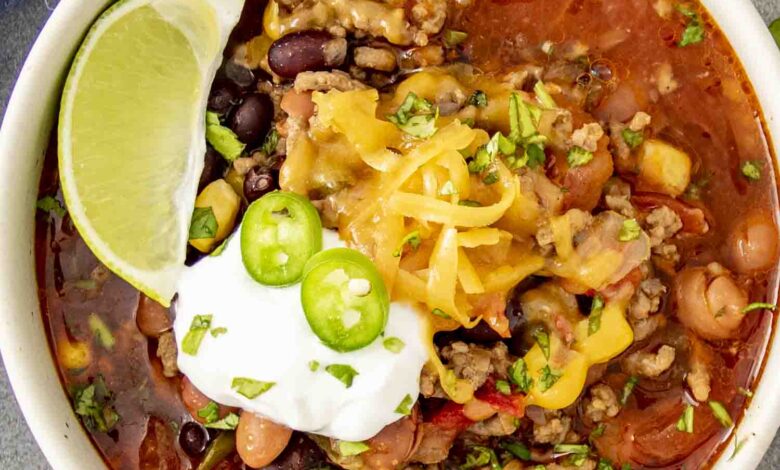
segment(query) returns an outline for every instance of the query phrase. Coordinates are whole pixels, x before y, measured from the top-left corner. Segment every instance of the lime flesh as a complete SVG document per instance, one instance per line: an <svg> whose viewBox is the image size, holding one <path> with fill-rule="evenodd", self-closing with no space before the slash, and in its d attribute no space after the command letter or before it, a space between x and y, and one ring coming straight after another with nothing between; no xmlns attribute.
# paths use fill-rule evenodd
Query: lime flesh
<svg viewBox="0 0 780 470"><path fill-rule="evenodd" d="M220 61L228 33L238 20L243 2L239 0L124 0L114 5L95 23L75 59L63 93L59 129L59 158L61 182L69 212L82 236L99 259L116 273L157 301L167 305L173 296L186 253L187 236L205 149L204 120L206 94Z"/></svg>

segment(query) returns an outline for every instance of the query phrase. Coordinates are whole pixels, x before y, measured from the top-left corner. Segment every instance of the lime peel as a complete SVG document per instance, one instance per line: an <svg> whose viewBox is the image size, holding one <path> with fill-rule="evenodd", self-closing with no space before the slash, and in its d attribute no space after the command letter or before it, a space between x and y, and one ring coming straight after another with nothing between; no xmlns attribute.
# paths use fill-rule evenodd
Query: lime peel
<svg viewBox="0 0 780 470"><path fill-rule="evenodd" d="M63 92L59 123L59 164L63 194L72 220L89 248L108 268L159 303L169 306L184 264L189 227L205 150L205 110L209 87L222 60L222 52L243 8L243 0L121 0L104 12L91 28L75 58Z"/></svg>

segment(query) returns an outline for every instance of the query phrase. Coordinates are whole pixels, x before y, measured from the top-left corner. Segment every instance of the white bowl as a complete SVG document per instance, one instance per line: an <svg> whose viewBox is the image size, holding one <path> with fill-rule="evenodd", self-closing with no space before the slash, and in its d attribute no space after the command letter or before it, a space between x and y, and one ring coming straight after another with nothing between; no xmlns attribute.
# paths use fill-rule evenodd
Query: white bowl
<svg viewBox="0 0 780 470"><path fill-rule="evenodd" d="M74 414L57 374L40 316L34 262L34 211L43 158L57 110L62 83L72 56L91 23L110 2L106 0L62 0L41 33L24 66L8 106L0 134L0 215L0 299L4 300L0 313L0 350L18 402L39 445L53 467L59 470L99 469L105 466ZM775 155L780 153L780 54L760 17L749 0L703 0L731 43L749 75L763 109L767 125L775 140ZM736 432L745 443L740 452L729 462L730 450L725 450L715 469L751 469L756 467L771 442L780 423L780 400L776 391L780 386L780 375L770 372L780 370L780 336L774 335L765 366L766 372L756 390L752 402Z"/></svg>

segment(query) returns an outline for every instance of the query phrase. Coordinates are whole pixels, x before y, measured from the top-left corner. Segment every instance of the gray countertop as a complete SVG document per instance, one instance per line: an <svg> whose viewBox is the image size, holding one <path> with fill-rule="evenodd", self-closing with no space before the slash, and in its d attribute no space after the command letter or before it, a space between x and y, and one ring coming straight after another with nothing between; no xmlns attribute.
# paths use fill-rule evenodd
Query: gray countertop
<svg viewBox="0 0 780 470"><path fill-rule="evenodd" d="M0 31L3 35L3 39L0 43L0 117L4 114L6 102L16 76L27 53L40 29L59 0L0 0ZM23 418L12 393L0 358L0 469L16 470L21 469L47 469L51 468L36 444ZM752 0L766 21L780 17L780 0ZM780 469L780 435L777 435L759 470Z"/></svg>

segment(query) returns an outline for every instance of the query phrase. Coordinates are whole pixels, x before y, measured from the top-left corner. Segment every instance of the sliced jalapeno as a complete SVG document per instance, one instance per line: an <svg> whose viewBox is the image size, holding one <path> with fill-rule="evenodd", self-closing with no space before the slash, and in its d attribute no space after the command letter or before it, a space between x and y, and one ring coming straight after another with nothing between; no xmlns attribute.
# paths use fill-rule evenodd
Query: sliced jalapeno
<svg viewBox="0 0 780 470"><path fill-rule="evenodd" d="M250 205L244 218L241 231L241 249L244 266L254 279L263 284L273 286L283 286L297 282L302 277L306 263L313 255L322 249L322 227L318 212L306 198L293 193L277 191L264 196Z"/></svg>
<svg viewBox="0 0 780 470"><path fill-rule="evenodd" d="M382 278L371 260L357 251L345 248L336 248L319 253L312 257L306 265L301 291L302 306L310 327L325 345L339 352L353 351L368 345L376 339L386 326L389 310L389 297Z"/></svg>

